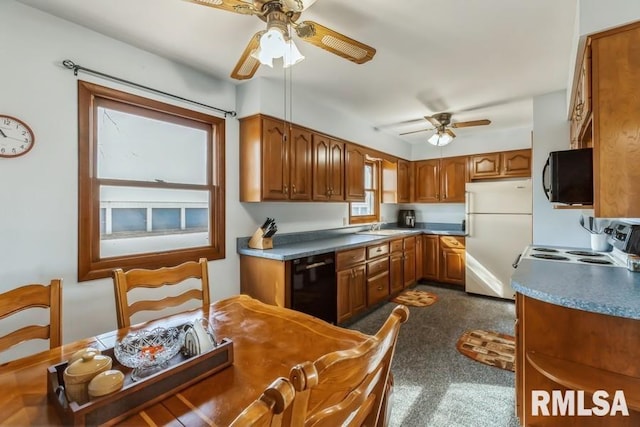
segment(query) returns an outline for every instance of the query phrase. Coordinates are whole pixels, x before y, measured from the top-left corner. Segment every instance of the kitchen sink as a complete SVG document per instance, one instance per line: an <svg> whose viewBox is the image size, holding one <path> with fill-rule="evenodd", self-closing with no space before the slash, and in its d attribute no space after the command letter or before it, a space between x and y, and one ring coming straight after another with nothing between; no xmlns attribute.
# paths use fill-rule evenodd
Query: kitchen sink
<svg viewBox="0 0 640 427"><path fill-rule="evenodd" d="M412 233L414 231L412 230L407 230L387 229L383 229L379 230L368 230L357 232L355 233L358 234L376 235L385 236L390 236L402 234Z"/></svg>

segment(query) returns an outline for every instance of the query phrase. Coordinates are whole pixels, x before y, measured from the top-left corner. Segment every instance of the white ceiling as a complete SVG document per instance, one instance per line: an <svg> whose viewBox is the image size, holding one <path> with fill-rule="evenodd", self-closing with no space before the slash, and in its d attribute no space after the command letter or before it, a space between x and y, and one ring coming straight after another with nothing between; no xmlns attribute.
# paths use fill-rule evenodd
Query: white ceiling
<svg viewBox="0 0 640 427"><path fill-rule="evenodd" d="M373 47L378 51L372 61L358 65L296 39L296 43L306 59L292 68L293 91L300 87L329 101L338 108L357 114L374 127L393 135L429 127L423 116L445 111L454 113L453 122L489 118L493 123L489 126L456 130L458 134L532 125L532 96L566 88L573 60L570 56L577 0L370 0L364 1L318 0L302 13L301 20L312 20ZM237 83L228 77L252 35L266 26L258 17L237 14L179 0L19 0L19 1L127 43L191 66L213 76ZM254 77L283 78L283 69L276 64L273 69L262 66ZM409 142L423 141L429 132L402 137Z"/></svg>

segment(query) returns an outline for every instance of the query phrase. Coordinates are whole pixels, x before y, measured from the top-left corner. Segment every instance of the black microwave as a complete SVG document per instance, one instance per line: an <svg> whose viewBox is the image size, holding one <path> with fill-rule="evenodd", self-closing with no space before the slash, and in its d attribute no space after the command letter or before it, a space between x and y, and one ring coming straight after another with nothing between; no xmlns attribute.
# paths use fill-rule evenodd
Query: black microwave
<svg viewBox="0 0 640 427"><path fill-rule="evenodd" d="M542 182L544 191L550 202L581 205L589 205L593 204L593 152L592 148L584 148L580 149L557 151L551 152L543 169L542 175Z"/></svg>

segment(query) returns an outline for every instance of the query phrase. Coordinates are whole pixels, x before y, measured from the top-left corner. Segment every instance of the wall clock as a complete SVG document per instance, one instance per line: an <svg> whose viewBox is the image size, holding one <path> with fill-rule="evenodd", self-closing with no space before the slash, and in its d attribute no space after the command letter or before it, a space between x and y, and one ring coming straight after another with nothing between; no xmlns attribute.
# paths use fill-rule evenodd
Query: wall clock
<svg viewBox="0 0 640 427"><path fill-rule="evenodd" d="M27 124L21 120L14 117L0 114L0 157L8 158L17 157L25 154L30 151L33 147L35 139L33 132Z"/></svg>

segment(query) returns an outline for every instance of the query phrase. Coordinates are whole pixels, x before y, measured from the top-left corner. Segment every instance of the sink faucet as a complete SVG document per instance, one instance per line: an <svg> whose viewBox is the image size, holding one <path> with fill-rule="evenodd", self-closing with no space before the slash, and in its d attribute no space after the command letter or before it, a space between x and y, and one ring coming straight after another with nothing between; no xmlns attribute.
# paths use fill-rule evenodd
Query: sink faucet
<svg viewBox="0 0 640 427"><path fill-rule="evenodd" d="M381 228L381 223L373 223L370 227L370 231L374 231L382 229Z"/></svg>

